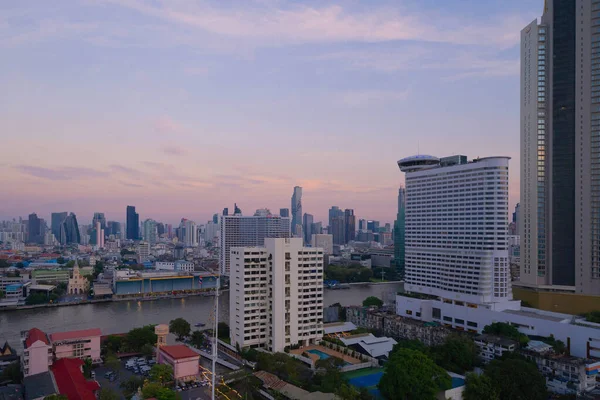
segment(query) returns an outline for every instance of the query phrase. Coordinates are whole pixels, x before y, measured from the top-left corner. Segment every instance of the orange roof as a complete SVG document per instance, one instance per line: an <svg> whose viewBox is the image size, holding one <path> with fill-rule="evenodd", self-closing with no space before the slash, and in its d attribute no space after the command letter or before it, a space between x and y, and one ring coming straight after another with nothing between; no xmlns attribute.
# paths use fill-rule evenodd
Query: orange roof
<svg viewBox="0 0 600 400"><path fill-rule="evenodd" d="M170 345L166 346L161 346L159 351L166 353L170 357L174 359L180 359L194 357L199 357L199 355L188 347L184 345Z"/></svg>
<svg viewBox="0 0 600 400"><path fill-rule="evenodd" d="M63 340L67 340L72 339L89 337L96 336L101 336L101 330L98 328L94 328L92 329L74 331L62 332L54 333L50 335L50 340L53 342Z"/></svg>
<svg viewBox="0 0 600 400"><path fill-rule="evenodd" d="M32 344L39 340L40 341L41 341L47 345L49 345L49 342L47 337L45 333L39 329L37 328L33 328L29 330L25 343L25 348L29 348Z"/></svg>
<svg viewBox="0 0 600 400"><path fill-rule="evenodd" d="M68 400L97 400L94 392L100 388L99 384L95 381L87 381L82 372L81 367L84 362L76 358L64 358L56 361L51 368L60 394L67 396Z"/></svg>

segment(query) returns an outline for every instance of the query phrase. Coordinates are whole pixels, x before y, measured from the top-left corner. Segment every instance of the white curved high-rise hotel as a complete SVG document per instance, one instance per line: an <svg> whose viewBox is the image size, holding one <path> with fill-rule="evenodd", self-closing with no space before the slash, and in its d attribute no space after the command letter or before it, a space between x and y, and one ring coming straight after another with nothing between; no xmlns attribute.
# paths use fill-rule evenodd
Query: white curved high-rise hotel
<svg viewBox="0 0 600 400"><path fill-rule="evenodd" d="M439 159L431 156L420 155L406 158L398 161L399 168L406 173L405 270L405 290L435 296L445 301L478 304L506 303L512 300L507 243L508 209L508 167L509 157L489 157L477 159L467 162L466 156L454 156Z"/></svg>

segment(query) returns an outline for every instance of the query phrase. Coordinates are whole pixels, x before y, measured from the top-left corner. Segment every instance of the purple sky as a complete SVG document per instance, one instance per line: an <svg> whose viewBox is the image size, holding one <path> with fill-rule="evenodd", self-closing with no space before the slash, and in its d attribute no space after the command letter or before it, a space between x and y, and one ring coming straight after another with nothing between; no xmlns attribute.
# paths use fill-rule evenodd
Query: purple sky
<svg viewBox="0 0 600 400"><path fill-rule="evenodd" d="M324 221L331 205L354 209L357 217L392 222L395 217L397 188L404 178L395 165L398 159L418 152L440 156L464 153L470 157L498 155L511 155L510 212L519 198L519 30L541 13L542 0L507 0L499 3L470 0L324 1L60 0L49 2L24 0L0 3L0 88L1 189L0 218L25 216L32 211L47 219L51 211L74 211L82 222L90 221L94 211L105 212L110 220L124 221L126 204L136 205L142 219L151 218L175 224L182 216L202 223L236 201L246 215L259 208L289 207L294 185L304 187L303 210Z"/></svg>

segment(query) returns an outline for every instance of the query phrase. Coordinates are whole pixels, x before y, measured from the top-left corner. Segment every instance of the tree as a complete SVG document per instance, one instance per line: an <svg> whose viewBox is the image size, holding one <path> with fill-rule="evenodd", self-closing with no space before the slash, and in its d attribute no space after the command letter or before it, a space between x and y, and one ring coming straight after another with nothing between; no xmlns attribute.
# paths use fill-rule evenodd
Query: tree
<svg viewBox="0 0 600 400"><path fill-rule="evenodd" d="M180 398L176 392L167 388L162 387L160 384L153 382L149 382L143 385L142 391L142 395L144 399L152 398L156 398L158 400L176 400Z"/></svg>
<svg viewBox="0 0 600 400"><path fill-rule="evenodd" d="M173 381L173 369L171 366L164 364L155 364L150 371L149 375L151 382L156 382L163 386L167 383Z"/></svg>
<svg viewBox="0 0 600 400"><path fill-rule="evenodd" d="M124 340L122 336L109 335L104 342L104 347L106 351L106 352L113 353L119 353L123 344Z"/></svg>
<svg viewBox="0 0 600 400"><path fill-rule="evenodd" d="M600 311L592 311L590 312L582 315L586 318L587 321L595 323L600 323Z"/></svg>
<svg viewBox="0 0 600 400"><path fill-rule="evenodd" d="M229 338L230 334L230 329L228 325L224 322L219 322L218 325L217 334L218 338L223 339Z"/></svg>
<svg viewBox="0 0 600 400"><path fill-rule="evenodd" d="M66 263L66 267L70 269L74 267L75 263L75 261L73 260L71 260Z"/></svg>
<svg viewBox="0 0 600 400"><path fill-rule="evenodd" d="M93 274L94 278L97 278L99 274L103 272L104 268L104 266L103 262L99 261L98 260L94 266L94 270Z"/></svg>
<svg viewBox="0 0 600 400"><path fill-rule="evenodd" d="M547 392L545 379L538 370L535 364L525 360L517 358L509 358L501 360L493 360L487 367L484 374L489 377L493 385L499 393L500 400L543 400L547 399Z"/></svg>
<svg viewBox="0 0 600 400"><path fill-rule="evenodd" d="M43 293L39 292L41 293L33 293L29 294L25 301L26 305L32 305L43 304L48 303L49 300L47 295Z"/></svg>
<svg viewBox="0 0 600 400"><path fill-rule="evenodd" d="M119 370L120 366L120 361L114 354L110 353L105 357L105 359L104 363L106 367L116 372Z"/></svg>
<svg viewBox="0 0 600 400"><path fill-rule="evenodd" d="M0 382L5 382L17 384L21 384L23 377L20 366L20 362L14 362L5 367L0 374Z"/></svg>
<svg viewBox="0 0 600 400"><path fill-rule="evenodd" d="M1 290L0 291L0 299L4 298L5 296L5 292Z"/></svg>
<svg viewBox="0 0 600 400"><path fill-rule="evenodd" d="M478 375L474 373L471 373L466 375L466 383L463 395L463 400L479 400L483 399L492 400L500 400L499 394L497 390L494 386L490 378L486 375Z"/></svg>
<svg viewBox="0 0 600 400"><path fill-rule="evenodd" d="M58 257L56 261L57 261L58 264L62 265L66 263L67 261L64 257L60 256L61 257Z"/></svg>
<svg viewBox="0 0 600 400"><path fill-rule="evenodd" d="M451 378L442 368L438 366L428 357L424 354L418 351L407 349L400 349L392 354L386 365L385 371L378 385L379 390L384 397L389 400L435 400L438 392L442 390L448 390L451 386Z"/></svg>
<svg viewBox="0 0 600 400"><path fill-rule="evenodd" d="M149 325L139 328L135 328L128 332L125 341L130 351L136 352L140 352L143 346L148 343L154 345L157 341L157 336L154 331L154 326Z"/></svg>
<svg viewBox="0 0 600 400"><path fill-rule="evenodd" d="M189 335L191 328L190 324L185 319L181 318L177 318L170 321L169 325L169 329L171 333L177 334L179 340L183 340L183 338Z"/></svg>
<svg viewBox="0 0 600 400"><path fill-rule="evenodd" d="M120 387L122 389L123 395L127 398L131 398L131 396L137 392L138 388L142 387L144 383L144 379L145 378L133 375L128 380L121 382Z"/></svg>
<svg viewBox="0 0 600 400"><path fill-rule="evenodd" d="M455 335L449 335L446 339L443 345L431 347L429 353L436 364L447 370L457 373L462 374L466 371L471 371L476 364L478 359L478 350L472 339L465 336Z"/></svg>
<svg viewBox="0 0 600 400"><path fill-rule="evenodd" d="M154 346L151 344L147 343L143 345L141 349L141 352L144 357L153 357L154 355Z"/></svg>
<svg viewBox="0 0 600 400"><path fill-rule="evenodd" d="M98 400L120 400L120 396L115 391L110 388L106 387L104 387L100 389L98 396Z"/></svg>
<svg viewBox="0 0 600 400"><path fill-rule="evenodd" d="M380 307L383 305L383 301L377 297L373 296L368 296L363 302L363 306L368 307L369 307L373 306Z"/></svg>
<svg viewBox="0 0 600 400"><path fill-rule="evenodd" d="M86 357L88 358L85 358L83 366L83 373L86 378L89 379L91 378L92 367L92 361L90 357Z"/></svg>
<svg viewBox="0 0 600 400"><path fill-rule="evenodd" d="M191 337L190 342L193 346L197 348L201 348L204 344L205 342L205 338L204 334L200 331L193 331Z"/></svg>

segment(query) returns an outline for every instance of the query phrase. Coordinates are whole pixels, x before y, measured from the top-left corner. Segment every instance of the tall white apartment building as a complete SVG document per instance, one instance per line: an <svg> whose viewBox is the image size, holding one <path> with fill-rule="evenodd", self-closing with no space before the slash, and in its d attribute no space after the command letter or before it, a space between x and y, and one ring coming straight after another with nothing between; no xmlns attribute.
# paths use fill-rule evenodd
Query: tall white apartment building
<svg viewBox="0 0 600 400"><path fill-rule="evenodd" d="M286 347L297 344L303 346L315 343L323 337L323 248L303 247L303 238L264 238L264 247L231 247L230 252L231 267L230 282L230 333L232 345L242 347L260 347L273 352L283 352Z"/></svg>
<svg viewBox="0 0 600 400"><path fill-rule="evenodd" d="M311 247L318 247L323 249L324 254L331 255L333 254L333 235L329 234L312 234L311 241Z"/></svg>
<svg viewBox="0 0 600 400"><path fill-rule="evenodd" d="M488 157L466 162L466 157L458 157L454 162L430 156L421 155L406 158L398 161L399 168L406 173L405 246L405 291L431 295L451 303L490 304L494 309L512 300L507 243L508 211L508 157Z"/></svg>
<svg viewBox="0 0 600 400"><path fill-rule="evenodd" d="M220 248L220 268L223 275L229 276L230 266L230 249L234 247L244 247L263 246L266 238L285 238L290 237L290 218L274 215L262 209L257 211L254 216L230 215L222 215L220 221L220 234L219 238Z"/></svg>

